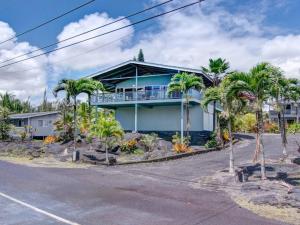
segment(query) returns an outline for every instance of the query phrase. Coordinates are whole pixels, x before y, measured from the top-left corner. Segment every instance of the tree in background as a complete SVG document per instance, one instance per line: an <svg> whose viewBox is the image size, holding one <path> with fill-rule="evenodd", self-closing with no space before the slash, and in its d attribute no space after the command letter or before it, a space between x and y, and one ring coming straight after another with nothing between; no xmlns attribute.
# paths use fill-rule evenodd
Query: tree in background
<svg viewBox="0 0 300 225"><path fill-rule="evenodd" d="M193 89L200 91L204 89L206 87L205 86L201 77L199 77L194 74L183 73L179 73L174 75L171 79L171 81L168 86L168 93L176 92L180 92L185 100L186 110L186 134L189 139L190 120L189 111L190 94L188 93Z"/></svg>
<svg viewBox="0 0 300 225"><path fill-rule="evenodd" d="M144 54L142 49L140 49L138 54L137 61L142 62L144 62L145 61Z"/></svg>
<svg viewBox="0 0 300 225"><path fill-rule="evenodd" d="M4 94L0 94L0 105L5 108L9 110L10 113L24 113L33 112L34 110L30 103L30 99L29 97L26 101L22 101L16 98L15 95L5 92Z"/></svg>
<svg viewBox="0 0 300 225"><path fill-rule="evenodd" d="M226 61L226 59L218 58L216 59L209 59L209 64L207 68L206 67L202 67L202 72L210 77L211 77L213 83L213 87L217 87L220 83L225 75L227 74L228 70L230 67L229 62ZM213 129L216 130L217 130L217 138L219 142L222 140L221 135L220 120L216 112L216 101L213 101ZM216 124L216 118L217 120L217 127Z"/></svg>
<svg viewBox="0 0 300 225"><path fill-rule="evenodd" d="M9 122L9 116L8 118L9 112L9 110L8 109L4 107L0 107L0 140L7 140L9 137L9 133L11 129L11 126Z"/></svg>
<svg viewBox="0 0 300 225"><path fill-rule="evenodd" d="M37 111L42 112L52 111L56 110L54 106L53 107L53 103L48 101L47 98L47 92L45 88L43 95L43 99L41 104L37 107Z"/></svg>

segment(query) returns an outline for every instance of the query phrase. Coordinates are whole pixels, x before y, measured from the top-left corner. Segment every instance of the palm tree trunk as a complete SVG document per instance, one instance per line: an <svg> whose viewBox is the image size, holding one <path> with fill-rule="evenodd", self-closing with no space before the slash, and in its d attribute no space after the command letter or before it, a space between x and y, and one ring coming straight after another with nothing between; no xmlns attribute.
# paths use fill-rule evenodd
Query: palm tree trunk
<svg viewBox="0 0 300 225"><path fill-rule="evenodd" d="M232 120L228 119L228 129L230 141L230 157L229 172L230 174L234 174L234 158L233 153L234 155L233 142L232 129L231 125L231 121Z"/></svg>
<svg viewBox="0 0 300 225"><path fill-rule="evenodd" d="M107 138L105 138L104 143L105 150L106 160L107 165L109 165L108 153L107 142Z"/></svg>
<svg viewBox="0 0 300 225"><path fill-rule="evenodd" d="M91 124L91 96L92 95L88 94L88 110L89 124Z"/></svg>
<svg viewBox="0 0 300 225"><path fill-rule="evenodd" d="M285 111L283 107L282 112L282 116L281 120L282 119L281 123L282 135L281 133L282 139L283 155L286 156L287 156L287 146L286 148L287 142L286 132L285 119Z"/></svg>
<svg viewBox="0 0 300 225"><path fill-rule="evenodd" d="M76 103L77 105L76 99L76 95L74 98L74 110L73 114L74 124L74 136L73 134L74 138L73 136L74 140L74 151L76 151L76 146L77 130L77 107Z"/></svg>
<svg viewBox="0 0 300 225"><path fill-rule="evenodd" d="M296 107L296 122L299 123L299 118L298 109L298 105ZM297 104L299 103L295 103Z"/></svg>
<svg viewBox="0 0 300 225"><path fill-rule="evenodd" d="M186 128L186 134L189 141L190 134L189 136L190 124L189 107L189 99L186 99L186 119L187 123Z"/></svg>
<svg viewBox="0 0 300 225"><path fill-rule="evenodd" d="M217 130L216 129L216 101L213 101L213 131Z"/></svg>
<svg viewBox="0 0 300 225"><path fill-rule="evenodd" d="M257 120L258 126L258 136L259 152L261 156L261 179L267 179L266 175L265 164L264 146L263 143L263 117L262 108L261 108L255 113L257 113L257 117L258 121Z"/></svg>

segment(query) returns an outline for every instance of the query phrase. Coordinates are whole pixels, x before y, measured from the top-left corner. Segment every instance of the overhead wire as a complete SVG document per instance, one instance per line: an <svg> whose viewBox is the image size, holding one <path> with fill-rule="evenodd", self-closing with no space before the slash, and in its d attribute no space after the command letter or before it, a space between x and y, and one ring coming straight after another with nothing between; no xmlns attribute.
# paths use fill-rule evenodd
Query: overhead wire
<svg viewBox="0 0 300 225"><path fill-rule="evenodd" d="M33 31L40 28L41 27L46 25L65 16L77 10L94 2L96 0L91 0L89 1L84 3L72 9L57 16L38 25L28 29L9 38L5 40L0 42L0 45L5 43L16 38Z"/></svg>
<svg viewBox="0 0 300 225"><path fill-rule="evenodd" d="M190 3L180 7L158 14L154 16L149 17L145 19L140 20L131 24L120 27L98 35L93 36L89 38L72 43L68 45L63 46L49 51L36 55L11 63L0 66L0 68L3 68L18 63L32 59L40 56L45 55L49 53L54 52L73 46L83 42L85 42L93 39L99 37L118 31L135 25L154 19L171 13L177 11L181 9L186 8L199 3L200 2L205 0L198 0L198 1Z"/></svg>
<svg viewBox="0 0 300 225"><path fill-rule="evenodd" d="M1 64L7 62L11 61L18 58L29 55L38 51L46 49L56 45L81 36L100 29L106 27L124 20L138 15L144 13L153 9L159 7L168 3L172 2L174 0L170 0L163 2L147 8L143 10L133 13L121 18L105 24L86 31L69 37L61 40L44 46L36 49L32 51L10 58L0 62Z"/></svg>

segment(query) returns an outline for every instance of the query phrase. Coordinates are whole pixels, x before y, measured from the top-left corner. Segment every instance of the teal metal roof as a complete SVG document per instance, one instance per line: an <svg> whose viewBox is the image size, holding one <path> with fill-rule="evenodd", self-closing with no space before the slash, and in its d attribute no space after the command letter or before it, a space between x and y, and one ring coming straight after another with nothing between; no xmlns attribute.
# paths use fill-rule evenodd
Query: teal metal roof
<svg viewBox="0 0 300 225"><path fill-rule="evenodd" d="M208 76L203 73L201 69L193 69L184 67L172 66L154 63L135 61L131 60L126 62L125 62L109 68L90 75L85 77L99 80L107 86L111 85L113 86L121 80L119 79L123 79L135 77L137 70L138 72L138 76L145 76L155 74L173 74L181 72L195 73L194 74L202 77L206 86L210 86L212 83L212 79Z"/></svg>

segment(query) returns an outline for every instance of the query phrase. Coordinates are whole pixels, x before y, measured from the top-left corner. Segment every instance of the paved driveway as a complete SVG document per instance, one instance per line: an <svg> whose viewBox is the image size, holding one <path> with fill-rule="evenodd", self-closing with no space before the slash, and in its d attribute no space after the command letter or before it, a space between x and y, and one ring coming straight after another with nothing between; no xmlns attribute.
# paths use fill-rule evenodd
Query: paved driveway
<svg viewBox="0 0 300 225"><path fill-rule="evenodd" d="M33 168L0 161L0 225L25 224L59 224L132 225L222 225L277 225L282 223L262 218L236 205L225 193L192 189L189 185L197 178L211 174L215 171L226 168L228 159L228 151L210 153L180 160L144 165L137 165L114 167L97 167L86 169ZM237 163L244 162L252 158L254 139L248 139L244 142L237 145L236 158ZM280 154L280 140L278 135L269 135L265 137L267 158L277 158ZM289 150L295 152L295 145L291 142Z"/></svg>

